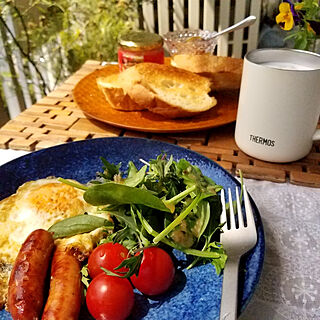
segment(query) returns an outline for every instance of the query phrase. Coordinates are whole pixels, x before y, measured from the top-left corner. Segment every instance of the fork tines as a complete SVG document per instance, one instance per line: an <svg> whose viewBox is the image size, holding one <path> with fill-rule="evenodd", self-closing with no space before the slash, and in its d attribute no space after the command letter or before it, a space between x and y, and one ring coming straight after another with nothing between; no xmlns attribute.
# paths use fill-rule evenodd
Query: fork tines
<svg viewBox="0 0 320 320"><path fill-rule="evenodd" d="M225 192L222 188L221 192L222 210L221 219L221 223L225 223L222 229L232 229L245 228L253 224L254 226L254 221L253 214L248 194L245 185L243 185L243 192L242 196L244 201L245 210L243 211L241 205L242 200L239 194L239 188L236 188L236 197L235 202L232 197L232 193L229 187L227 191L228 195L228 203L226 206Z"/></svg>

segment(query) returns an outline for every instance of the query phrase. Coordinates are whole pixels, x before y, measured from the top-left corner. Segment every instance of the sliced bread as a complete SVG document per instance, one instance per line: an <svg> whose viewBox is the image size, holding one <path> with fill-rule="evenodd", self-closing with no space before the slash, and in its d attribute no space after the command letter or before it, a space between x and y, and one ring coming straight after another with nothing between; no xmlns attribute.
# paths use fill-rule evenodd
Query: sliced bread
<svg viewBox="0 0 320 320"><path fill-rule="evenodd" d="M119 74L117 73L105 77L101 77L97 78L97 84L99 88L103 93L107 101L111 107L118 110L129 111L142 110L147 108L143 105L136 102L127 94L121 86L121 81L119 81Z"/></svg>
<svg viewBox="0 0 320 320"><path fill-rule="evenodd" d="M212 84L211 88L216 91L238 89L240 88L243 64L243 60L236 58L219 56L208 54L190 55L184 54L179 55L175 55L171 61L172 65L198 74L202 76L206 77L211 80Z"/></svg>
<svg viewBox="0 0 320 320"><path fill-rule="evenodd" d="M130 86L126 89L130 94L131 98L136 101L140 96L133 94L133 89L137 84L147 89L153 94L155 103L147 105L147 108L151 111L169 118L189 117L208 110L215 106L217 102L215 98L209 96L210 88L210 81L206 78L195 74L189 71L184 70L168 65L163 65L151 63L141 63L129 69L127 77L128 81L125 86Z"/></svg>
<svg viewBox="0 0 320 320"><path fill-rule="evenodd" d="M98 86L103 92L107 100L113 108L129 111L147 109L153 112L169 118L188 117L192 116L210 109L217 103L215 98L209 96L210 88L210 81L206 78L195 74L191 72L168 65L162 65L154 63L141 63L127 69L119 74L97 79Z"/></svg>

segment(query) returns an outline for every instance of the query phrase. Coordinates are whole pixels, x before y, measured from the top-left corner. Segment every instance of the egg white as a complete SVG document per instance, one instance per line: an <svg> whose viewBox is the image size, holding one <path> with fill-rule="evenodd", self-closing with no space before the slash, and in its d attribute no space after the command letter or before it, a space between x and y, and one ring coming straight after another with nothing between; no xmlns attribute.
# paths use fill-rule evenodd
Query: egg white
<svg viewBox="0 0 320 320"><path fill-rule="evenodd" d="M97 208L90 205L83 200L83 191L63 183L54 178L49 178L27 182L18 188L17 192L4 200L0 201L0 308L5 305L7 294L8 282L13 264L22 244L30 233L37 229L47 229L55 223L69 217L86 213L93 214L97 214ZM81 260L88 256L96 244L103 237L103 232L101 228L92 232L60 240L56 240L59 244L73 249L75 255Z"/></svg>

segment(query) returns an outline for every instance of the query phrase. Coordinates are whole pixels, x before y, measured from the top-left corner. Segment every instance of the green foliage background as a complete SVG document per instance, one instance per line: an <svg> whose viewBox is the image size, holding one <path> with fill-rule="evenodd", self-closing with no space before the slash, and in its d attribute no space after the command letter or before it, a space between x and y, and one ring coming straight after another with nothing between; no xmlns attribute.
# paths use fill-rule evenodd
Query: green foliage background
<svg viewBox="0 0 320 320"><path fill-rule="evenodd" d="M35 8L40 12L38 22L29 22L28 28L32 44L38 46L48 41L55 41L59 36L62 48L66 54L69 64L70 71L76 70L86 59L107 60L105 61L115 60L117 56L117 40L119 34L135 27L135 22L138 18L137 11L139 0L134 1L126 0L117 1L113 0L60 0L56 1L52 0L31 0L29 11Z"/></svg>
<svg viewBox="0 0 320 320"><path fill-rule="evenodd" d="M15 41L11 41L11 45L18 45L20 51L24 51L23 57L27 60L31 59L39 65L39 51L44 44L49 45L50 62L54 68L54 77L58 80L78 69L86 60L91 59L103 61L115 61L117 57L117 39L121 33L138 28L138 6L143 0L28 0L0 0L0 17L6 22L6 17L9 13L13 18L16 31ZM64 69L64 74L60 71Z"/></svg>

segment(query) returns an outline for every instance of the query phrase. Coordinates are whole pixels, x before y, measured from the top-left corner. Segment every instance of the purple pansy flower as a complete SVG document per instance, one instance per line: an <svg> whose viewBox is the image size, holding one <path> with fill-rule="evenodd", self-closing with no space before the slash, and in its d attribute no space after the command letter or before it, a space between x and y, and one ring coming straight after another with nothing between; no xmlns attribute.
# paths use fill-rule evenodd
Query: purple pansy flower
<svg viewBox="0 0 320 320"><path fill-rule="evenodd" d="M302 20L301 14L300 12L296 12L294 8L294 3L293 5L292 1L288 0L283 0L283 2L286 2L290 4L290 8L292 13L295 25L300 24L301 24ZM296 2L300 2L303 0L299 0Z"/></svg>

